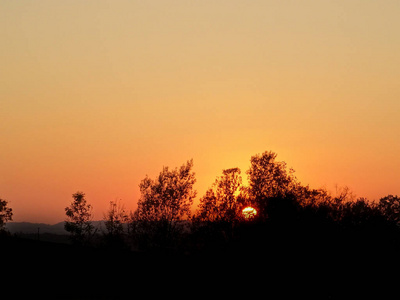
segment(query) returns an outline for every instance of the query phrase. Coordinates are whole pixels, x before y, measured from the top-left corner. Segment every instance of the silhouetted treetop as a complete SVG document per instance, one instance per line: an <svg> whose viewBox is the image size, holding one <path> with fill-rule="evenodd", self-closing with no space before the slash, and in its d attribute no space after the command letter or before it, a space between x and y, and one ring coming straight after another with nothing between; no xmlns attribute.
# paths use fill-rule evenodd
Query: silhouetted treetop
<svg viewBox="0 0 400 300"><path fill-rule="evenodd" d="M85 243L89 239L92 234L94 228L91 222L92 220L92 205L88 204L85 198L85 194L82 192L77 192L72 195L73 199L69 207L66 207L65 210L67 218L64 225L65 230L71 233L72 240L79 244Z"/></svg>
<svg viewBox="0 0 400 300"><path fill-rule="evenodd" d="M252 156L250 160L251 164L250 168L247 172L248 176L251 195L257 198L285 197L289 193L295 188L297 181L294 175L294 170L292 169L287 170L287 163L276 161L277 154L269 151Z"/></svg>
<svg viewBox="0 0 400 300"><path fill-rule="evenodd" d="M119 236L123 234L123 227L124 223L128 222L129 218L129 217L124 207L121 203L122 202L114 201L110 201L109 208L107 212L104 216L105 225L108 235L113 236Z"/></svg>
<svg viewBox="0 0 400 300"><path fill-rule="evenodd" d="M197 216L196 217L201 221L215 222L224 221L233 222L240 214L239 209L240 209L238 201L239 195L242 185L241 172L239 168L233 168L229 169L223 170L223 175L216 180L211 188L207 190L205 195L200 200Z"/></svg>
<svg viewBox="0 0 400 300"><path fill-rule="evenodd" d="M167 167L164 167L158 176L154 180L146 176L139 185L141 194L136 211L132 215L131 225L132 231L139 244L155 245L157 247L169 245L173 244L179 234L182 230L182 221L190 218L190 209L197 192L192 188L196 181L195 174L192 170L193 166L193 159L178 168L171 170Z"/></svg>
<svg viewBox="0 0 400 300"><path fill-rule="evenodd" d="M4 232L5 230L5 226L8 221L12 221L13 212L11 208L8 206L8 201L4 200L0 198L0 232Z"/></svg>
<svg viewBox="0 0 400 300"><path fill-rule="evenodd" d="M163 169L158 176L154 180L146 176L139 185L141 194L136 212L137 218L141 220L154 221L166 220L171 222L181 220L186 217L190 216L190 208L196 195L196 191L192 188L196 181L194 172L192 172L193 160L190 160L179 168L171 170L167 167L163 167Z"/></svg>
<svg viewBox="0 0 400 300"><path fill-rule="evenodd" d="M266 151L266 152L252 156L250 160L251 164L250 168L247 172L249 185L248 193L250 198L255 202L258 207L261 217L266 217L268 213L267 213L269 201L268 199L284 199L294 194L297 187L299 185L292 169L287 170L286 163L284 162L279 162L275 160L277 156L274 152Z"/></svg>
<svg viewBox="0 0 400 300"><path fill-rule="evenodd" d="M398 225L400 225L400 197L392 195L388 195L382 198L381 198L378 205L380 210L387 220L394 223Z"/></svg>

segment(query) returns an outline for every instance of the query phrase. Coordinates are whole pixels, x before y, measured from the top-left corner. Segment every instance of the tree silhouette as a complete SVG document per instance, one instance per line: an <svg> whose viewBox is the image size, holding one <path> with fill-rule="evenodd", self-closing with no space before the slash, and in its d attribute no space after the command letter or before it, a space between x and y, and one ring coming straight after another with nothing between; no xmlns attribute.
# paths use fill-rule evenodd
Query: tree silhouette
<svg viewBox="0 0 400 300"><path fill-rule="evenodd" d="M242 188L242 180L240 168L231 168L222 171L222 175L216 179L211 188L208 189L205 194L200 200L197 213L192 220L192 229L200 237L204 240L208 240L205 244L209 242L218 243L230 241L233 237L235 224L241 219L241 212L244 196L244 192Z"/></svg>
<svg viewBox="0 0 400 300"><path fill-rule="evenodd" d="M369 201L365 198L361 197L354 201L349 201L343 204L340 222L343 227L347 229L364 229L380 226L384 223L384 218L380 210L378 205Z"/></svg>
<svg viewBox="0 0 400 300"><path fill-rule="evenodd" d="M8 221L12 221L13 211L12 213L12 208L8 207L8 203L7 201L0 198L0 233L4 233L6 231L5 226Z"/></svg>
<svg viewBox="0 0 400 300"><path fill-rule="evenodd" d="M296 189L299 185L292 169L287 171L285 162L279 162L275 161L277 154L269 151L251 157L251 164L250 168L247 172L248 176L249 186L248 192L250 197L255 203L259 212L260 218L265 219L271 217L271 213L280 212L284 209L289 209L295 199Z"/></svg>
<svg viewBox="0 0 400 300"><path fill-rule="evenodd" d="M200 200L198 212L196 217L201 221L212 222L221 222L219 221L232 222L238 218L239 203L238 202L240 189L242 185L242 179L240 175L241 172L239 168L232 168L230 169L223 170L223 174L221 177L217 178L213 185Z"/></svg>
<svg viewBox="0 0 400 300"><path fill-rule="evenodd" d="M127 222L129 219L129 217L125 210L124 206L119 202L115 201L110 201L110 204L109 209L105 215L104 214L105 226L107 231L109 235L114 235L118 236L123 234L123 224Z"/></svg>
<svg viewBox="0 0 400 300"><path fill-rule="evenodd" d="M387 220L396 224L396 225L400 225L400 197L392 195L388 195L380 199L379 202L378 206L381 212L386 218Z"/></svg>
<svg viewBox="0 0 400 300"><path fill-rule="evenodd" d="M151 247L164 247L172 245L182 230L182 221L190 218L190 208L196 195L196 191L192 188L196 181L194 172L192 172L193 160L190 160L179 168L171 170L165 166L155 180L151 179L148 176L139 184L141 196L138 202L138 206L132 217L131 228L136 239L142 246L146 244Z"/></svg>
<svg viewBox="0 0 400 300"><path fill-rule="evenodd" d="M116 247L124 247L124 225L129 221L129 217L124 207L120 202L116 201L110 201L109 209L106 214L104 214L105 227L106 227L105 239L107 246Z"/></svg>
<svg viewBox="0 0 400 300"><path fill-rule="evenodd" d="M343 215L348 212L348 210L352 208L351 205L354 200L354 196L350 189L346 186L342 187L336 187L336 195L332 196L328 191L324 189L314 190L305 201L307 207L311 207L318 216L331 221L339 223L343 219ZM344 211L347 210L347 212Z"/></svg>
<svg viewBox="0 0 400 300"><path fill-rule="evenodd" d="M356 257L366 249L365 257L371 258L371 253L397 253L400 248L400 200L398 196L389 195L381 199L378 203L362 198L356 198L348 187L337 188L332 193L325 189L313 189L300 183L285 162L277 161L275 152L268 151L251 157L249 169L246 173L248 177L248 186L243 186L240 168L224 169L204 195L200 198L196 213L192 218L190 210L197 192L193 188L196 181L192 159L174 170L165 166L155 178L145 177L139 184L141 194L136 210L128 215L119 201L111 201L108 211L104 214L105 230L103 236L103 250L124 250L109 253L129 253L132 249L176 254L185 253L185 258L200 258L205 261L212 257L225 257L227 260L250 257L256 261L270 263L287 261L295 266L301 261L305 269L310 262L321 269L341 263L346 266L351 258L342 253L357 253ZM69 231L74 241L81 244L92 235L93 227L91 223L91 205L86 202L84 193L78 192L73 195L73 202L65 209L68 219L65 223L65 229ZM249 205L258 212L254 218L243 218L242 209ZM3 200L0 207L4 211L5 204ZM127 245L128 237L134 242ZM124 231L127 221L129 230Z"/></svg>
<svg viewBox="0 0 400 300"><path fill-rule="evenodd" d="M70 206L65 208L67 219L65 222L64 227L66 231L70 232L73 242L79 244L83 244L87 242L91 236L93 232L94 227L91 222L92 220L92 205L88 204L85 198L85 194L82 192L77 192L72 195L73 200Z"/></svg>

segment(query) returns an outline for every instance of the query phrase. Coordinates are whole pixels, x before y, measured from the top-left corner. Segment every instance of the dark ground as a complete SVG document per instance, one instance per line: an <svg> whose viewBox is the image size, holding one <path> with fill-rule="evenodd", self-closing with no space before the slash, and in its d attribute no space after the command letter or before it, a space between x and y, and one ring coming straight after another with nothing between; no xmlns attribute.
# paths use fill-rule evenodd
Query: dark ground
<svg viewBox="0 0 400 300"><path fill-rule="evenodd" d="M340 239L322 237L316 240L297 236L269 236L268 240L255 242L250 236L248 241L239 245L233 245L228 249L208 253L184 254L147 253L86 247L32 240L8 236L1 239L1 254L2 264L1 281L2 291L13 299L22 296L26 299L37 297L44 299L127 299L157 297L201 298L206 297L225 298L234 297L284 299L300 298L309 299L357 299L374 296L380 299L388 299L394 291L397 296L400 289L399 278L399 252L396 247L386 245L387 239L366 237L353 233L340 236Z"/></svg>

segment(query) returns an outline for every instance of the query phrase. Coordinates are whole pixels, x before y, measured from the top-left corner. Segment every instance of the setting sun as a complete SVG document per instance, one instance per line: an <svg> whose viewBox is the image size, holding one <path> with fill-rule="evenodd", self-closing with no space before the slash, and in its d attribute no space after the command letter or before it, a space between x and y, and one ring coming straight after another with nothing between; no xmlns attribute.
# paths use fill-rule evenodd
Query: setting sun
<svg viewBox="0 0 400 300"><path fill-rule="evenodd" d="M127 288L131 282L154 289L161 286L176 293L197 289L204 276L211 283L223 277L250 288L253 280L244 285L243 278L257 279L260 270L286 287L301 286L306 296L328 298L338 297L354 285L354 295L370 294L371 288L387 293L390 283L359 286L352 278L374 279L373 266L388 266L379 273L387 274L400 263L400 59L400 0L300 1L188 0L4 1L0 1L0 254L18 273L6 285L30 287L16 291L42 297L70 299L130 298L137 294L137 287ZM290 292L299 297L299 289L284 289L269 280L261 298L275 293L274 286L283 298ZM226 297L234 296L238 289L233 284L221 286ZM203 284L204 295L214 293L215 284ZM304 269L314 276L279 276L284 268L284 274L300 274ZM96 276L112 266L113 273Z"/></svg>
<svg viewBox="0 0 400 300"><path fill-rule="evenodd" d="M176 166L193 157L197 181L195 187L198 196L194 201L194 207L221 169L237 167L246 172L250 156L266 150L277 151L281 159L298 171L298 179L314 188L348 185L357 194L375 201L386 194L399 194L400 144L400 88L398 81L400 74L400 24L398 1L296 1L160 1L61 1L41 0L40 4L34 1L2 1L0 12L1 60L0 83L0 145L0 196L13 202L14 220L55 224L64 218L64 208L76 190L84 191L93 206L94 219L101 219L111 199L123 199L128 210L135 210L140 194L138 184L146 175L155 176L160 166Z"/></svg>
<svg viewBox="0 0 400 300"><path fill-rule="evenodd" d="M247 207L245 207L242 211L243 217L247 220L254 218L257 214L256 208L255 210L253 207L249 206Z"/></svg>

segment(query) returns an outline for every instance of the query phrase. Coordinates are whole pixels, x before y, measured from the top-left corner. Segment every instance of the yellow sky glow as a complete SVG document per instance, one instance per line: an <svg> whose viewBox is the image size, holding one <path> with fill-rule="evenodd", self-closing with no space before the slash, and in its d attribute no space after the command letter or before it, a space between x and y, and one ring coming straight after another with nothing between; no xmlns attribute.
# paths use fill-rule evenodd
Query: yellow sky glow
<svg viewBox="0 0 400 300"><path fill-rule="evenodd" d="M94 207L95 218L101 219L111 200L122 199L128 209L134 209L139 196L138 183L147 175L154 176L165 166L176 167L193 157L197 176L196 188L201 196L225 168L240 167L244 177L252 155L271 150L295 169L300 181L315 188L348 185L357 195L375 199L388 194L400 194L400 83L400 1L237 1L182 1L58 1L3 1L0 5L0 197L8 200L15 213L14 220L52 223L64 220L64 209L72 199L71 195L78 190L84 191Z"/></svg>

